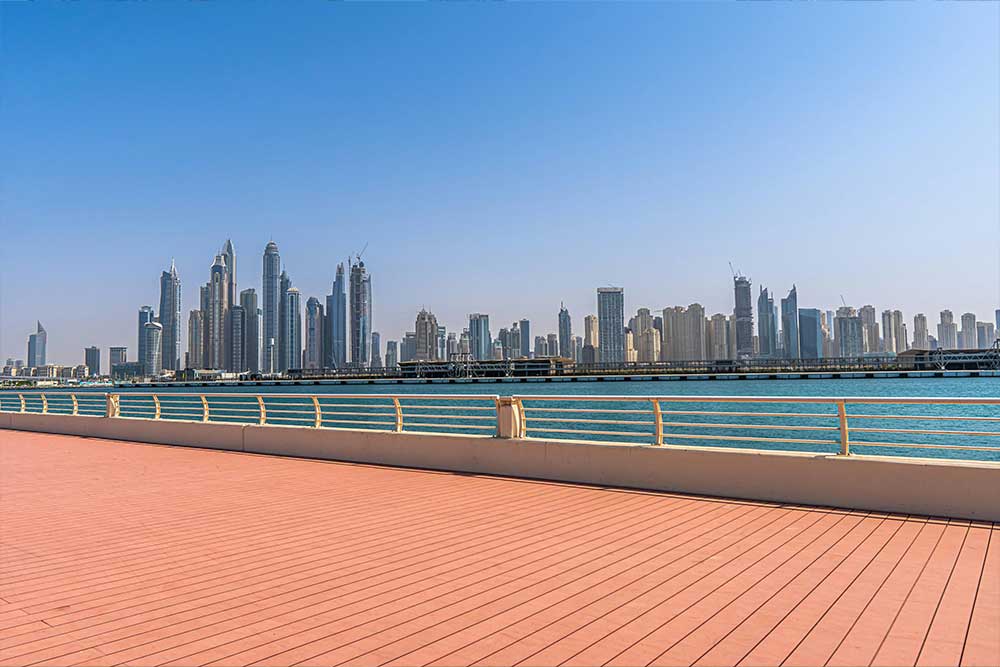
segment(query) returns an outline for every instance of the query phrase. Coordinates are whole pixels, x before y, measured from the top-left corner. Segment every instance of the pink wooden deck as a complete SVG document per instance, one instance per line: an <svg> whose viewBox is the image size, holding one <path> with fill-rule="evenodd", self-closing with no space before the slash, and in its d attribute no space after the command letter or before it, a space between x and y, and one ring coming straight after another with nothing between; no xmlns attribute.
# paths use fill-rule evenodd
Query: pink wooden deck
<svg viewBox="0 0 1000 667"><path fill-rule="evenodd" d="M1000 665L1000 525L786 506L103 441L0 430L0 665L516 665Z"/></svg>

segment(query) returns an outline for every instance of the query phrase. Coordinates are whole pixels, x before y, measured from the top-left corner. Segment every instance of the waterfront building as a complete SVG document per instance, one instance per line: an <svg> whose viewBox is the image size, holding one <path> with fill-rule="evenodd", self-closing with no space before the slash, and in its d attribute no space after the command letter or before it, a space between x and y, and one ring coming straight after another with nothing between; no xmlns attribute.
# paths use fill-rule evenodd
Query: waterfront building
<svg viewBox="0 0 1000 667"><path fill-rule="evenodd" d="M323 367L323 345L325 322L323 306L316 297L308 297L306 304L305 347L303 369L317 370Z"/></svg>
<svg viewBox="0 0 1000 667"><path fill-rule="evenodd" d="M346 366L347 360L347 299L344 266L341 262L337 267L331 293L326 298L326 309L327 325L324 331L326 340L325 347L324 368L342 368Z"/></svg>
<svg viewBox="0 0 1000 667"><path fill-rule="evenodd" d="M786 298L781 299L781 311L783 354L784 358L796 359L800 357L798 321L797 291L794 283Z"/></svg>
<svg viewBox="0 0 1000 667"><path fill-rule="evenodd" d="M558 335L554 333L547 334L547 345L549 356L554 357L561 356L560 351L561 340L559 339Z"/></svg>
<svg viewBox="0 0 1000 667"><path fill-rule="evenodd" d="M161 347L162 327L158 322L151 321L144 324L144 339L143 346L145 357L142 361L142 375L149 377L158 377L162 371L162 351Z"/></svg>
<svg viewBox="0 0 1000 667"><path fill-rule="evenodd" d="M207 324L207 320L210 307L210 282L199 287L199 307L201 314L201 348L202 352L200 368L207 368L207 352L209 345L209 332Z"/></svg>
<svg viewBox="0 0 1000 667"><path fill-rule="evenodd" d="M708 320L707 329L706 343L708 359L713 360L724 360L729 358L728 331L727 319L725 315L720 313L716 313Z"/></svg>
<svg viewBox="0 0 1000 667"><path fill-rule="evenodd" d="M891 319L893 330L893 340L896 352L901 353L910 348L906 325L903 319L902 311L898 310L893 310Z"/></svg>
<svg viewBox="0 0 1000 667"><path fill-rule="evenodd" d="M977 349L986 349L990 347L995 339L995 335L996 333L994 324L986 322L977 322L976 328L977 332Z"/></svg>
<svg viewBox="0 0 1000 667"><path fill-rule="evenodd" d="M801 359L819 359L823 357L824 348L823 315L819 309L803 308L798 311L799 350Z"/></svg>
<svg viewBox="0 0 1000 667"><path fill-rule="evenodd" d="M928 335L927 322L926 316L922 313L918 313L914 317L913 349L926 350L931 349Z"/></svg>
<svg viewBox="0 0 1000 667"><path fill-rule="evenodd" d="M489 315L480 313L474 313L469 315L469 328L470 352L475 360L487 360L491 358L492 354L492 340L489 325Z"/></svg>
<svg viewBox="0 0 1000 667"><path fill-rule="evenodd" d="M226 324L229 308L228 297L228 272L225 262L225 256L220 254L215 257L210 273L209 290L209 307L206 319L206 326L208 330L208 346L206 352L206 368L215 369L222 369L227 367Z"/></svg>
<svg viewBox="0 0 1000 667"><path fill-rule="evenodd" d="M458 338L454 332L447 333L446 348L446 356L445 358L449 360L459 353L459 342Z"/></svg>
<svg viewBox="0 0 1000 667"><path fill-rule="evenodd" d="M708 346L706 342L706 329L704 308L700 304L694 303L685 308L680 306L664 309L662 313L663 329L663 339L661 349L661 356L664 360L677 361L704 360L707 354Z"/></svg>
<svg viewBox="0 0 1000 667"><path fill-rule="evenodd" d="M892 314L891 310L884 310L881 315L882 325L882 342L881 351L887 353L896 353L896 344L894 336L895 330L892 323Z"/></svg>
<svg viewBox="0 0 1000 667"><path fill-rule="evenodd" d="M241 305L236 304L229 309L226 321L226 339L228 347L226 358L227 362L226 369L231 372L240 373L247 371L246 344L246 313Z"/></svg>
<svg viewBox="0 0 1000 667"><path fill-rule="evenodd" d="M204 313L200 310L192 310L189 312L188 327L188 341L187 368L200 369L205 367L204 346ZM114 361L111 366L115 366ZM124 363L124 358L121 363Z"/></svg>
<svg viewBox="0 0 1000 667"><path fill-rule="evenodd" d="M653 327L653 317L649 308L639 308L635 316L631 317L628 323L628 328L637 336L648 329Z"/></svg>
<svg viewBox="0 0 1000 667"><path fill-rule="evenodd" d="M558 353L560 357L567 358L572 358L573 354L572 349L572 328L571 317L569 312L561 302L558 317L558 334L559 346Z"/></svg>
<svg viewBox="0 0 1000 667"><path fill-rule="evenodd" d="M954 321L953 313L949 310L944 310L940 312L940 320L937 326L937 339L938 347L942 349L954 349L958 348L957 332L957 326Z"/></svg>
<svg viewBox="0 0 1000 667"><path fill-rule="evenodd" d="M464 329L459 339L458 346L458 354L463 359L468 359L472 357L472 343L469 329Z"/></svg>
<svg viewBox="0 0 1000 667"><path fill-rule="evenodd" d="M239 304L243 310L244 323L243 328L243 348L246 360L245 369L252 373L259 373L261 368L261 310L258 306L257 294L254 288L248 288L239 293Z"/></svg>
<svg viewBox="0 0 1000 667"><path fill-rule="evenodd" d="M598 354L601 364L622 364L625 360L624 289L615 287L597 288L598 330Z"/></svg>
<svg viewBox="0 0 1000 667"><path fill-rule="evenodd" d="M769 293L768 289L761 286L757 302L757 331L758 345L757 354L762 357L769 358L776 356L777 352L777 324L775 316L775 307L773 298ZM717 351L712 353L712 359L722 359L727 357L714 356ZM717 341L712 344L717 345Z"/></svg>
<svg viewBox="0 0 1000 667"><path fill-rule="evenodd" d="M398 367L399 360L398 353L398 345L397 341L389 340L386 345L385 365L387 369L392 370Z"/></svg>
<svg viewBox="0 0 1000 667"><path fill-rule="evenodd" d="M372 310L372 296L371 277L367 272L364 262L359 259L357 263L351 264L349 281L351 338L351 364L359 368L367 367L370 361L371 354Z"/></svg>
<svg viewBox="0 0 1000 667"><path fill-rule="evenodd" d="M88 369L91 376L99 377L101 375L100 350L97 346L91 346L84 349L85 355L84 364Z"/></svg>
<svg viewBox="0 0 1000 667"><path fill-rule="evenodd" d="M448 360L447 341L447 334L446 327L439 325L437 332L437 342L436 344L437 360Z"/></svg>
<svg viewBox="0 0 1000 667"><path fill-rule="evenodd" d="M109 348L109 370L117 364L122 364L127 362L127 346L113 346Z"/></svg>
<svg viewBox="0 0 1000 667"><path fill-rule="evenodd" d="M138 313L137 343L138 359L139 363L144 363L145 355L145 324L155 321L155 317L153 307L148 306L141 306Z"/></svg>
<svg viewBox="0 0 1000 667"><path fill-rule="evenodd" d="M401 347L401 361L411 361L415 360L416 352L416 332L405 332Z"/></svg>
<svg viewBox="0 0 1000 667"><path fill-rule="evenodd" d="M631 329L626 328L624 332L625 356L625 362L630 363L636 362L638 358L638 352L635 346L635 342L636 338Z"/></svg>
<svg viewBox="0 0 1000 667"><path fill-rule="evenodd" d="M582 359L583 339L581 336L573 336L573 353L572 358L575 363L580 363ZM659 335L659 332L656 333Z"/></svg>
<svg viewBox="0 0 1000 667"><path fill-rule="evenodd" d="M998 310L995 310L995 331L999 333L1000 333L1000 309L996 309Z"/></svg>
<svg viewBox="0 0 1000 667"><path fill-rule="evenodd" d="M961 323L962 327L961 334L961 343L960 347L964 349L973 349L977 348L977 337L976 324L977 320L975 314L967 312L961 316Z"/></svg>
<svg viewBox="0 0 1000 667"><path fill-rule="evenodd" d="M752 356L753 352L753 310L751 292L751 280L743 275L734 275L734 312L736 332L736 355L741 358Z"/></svg>
<svg viewBox="0 0 1000 667"><path fill-rule="evenodd" d="M415 324L416 346L413 360L424 361L438 360L438 342L439 334L436 316L424 308L417 314Z"/></svg>
<svg viewBox="0 0 1000 667"><path fill-rule="evenodd" d="M162 365L164 369L173 370L180 370L181 346L181 284L173 259L169 269L161 273L160 286L159 321L163 328L161 340L162 349L161 354Z"/></svg>
<svg viewBox="0 0 1000 667"><path fill-rule="evenodd" d="M27 363L28 367L35 368L41 367L46 365L47 350L47 332L40 323L40 321L36 321L36 331L29 335L27 346Z"/></svg>
<svg viewBox="0 0 1000 667"><path fill-rule="evenodd" d="M504 360L504 350L502 342L498 339L494 339L492 343L491 359L496 360Z"/></svg>
<svg viewBox="0 0 1000 667"><path fill-rule="evenodd" d="M518 324L519 324L520 357L525 358L531 358L531 346L532 342L530 321L527 319L521 319Z"/></svg>
<svg viewBox="0 0 1000 667"><path fill-rule="evenodd" d="M599 333L598 320L595 315L587 315L584 319L584 346L590 346L594 348L595 354L599 346ZM524 335L523 329L521 334Z"/></svg>
<svg viewBox="0 0 1000 667"><path fill-rule="evenodd" d="M225 258L227 270L227 301L231 307L238 303L237 282L237 270L235 250L231 240L227 239L221 251Z"/></svg>
<svg viewBox="0 0 1000 667"><path fill-rule="evenodd" d="M859 309L858 313L862 321L864 343L865 353L873 353L882 351L880 339L880 334L875 307L869 304L863 306Z"/></svg>
<svg viewBox="0 0 1000 667"><path fill-rule="evenodd" d="M534 357L539 358L548 357L548 342L545 336L536 336L534 340Z"/></svg>
<svg viewBox="0 0 1000 667"><path fill-rule="evenodd" d="M373 331L371 335L371 355L369 367L373 369L381 369L382 365L380 335L378 332Z"/></svg>
<svg viewBox="0 0 1000 667"><path fill-rule="evenodd" d="M661 349L661 336L660 332L653 328L649 327L639 335L637 355L637 361L641 362L650 363L659 361Z"/></svg>
<svg viewBox="0 0 1000 667"><path fill-rule="evenodd" d="M588 344L584 344L581 354L581 364L597 364L597 349L592 345Z"/></svg>
<svg viewBox="0 0 1000 667"><path fill-rule="evenodd" d="M863 329L861 319L853 307L845 306L837 309L835 321L837 348L840 357L859 357L863 355L864 351Z"/></svg>
<svg viewBox="0 0 1000 667"><path fill-rule="evenodd" d="M283 269L278 277L278 281L280 293L278 303L279 320L281 323L281 327L278 342L278 371L283 372L289 369L288 363L290 358L288 342L284 335L288 332L287 323L289 320L287 297L288 290L292 288L292 283L287 272ZM295 367L299 364L295 362Z"/></svg>
<svg viewBox="0 0 1000 667"><path fill-rule="evenodd" d="M263 257L262 291L261 296L262 324L261 342L262 346L261 355L261 371L265 373L276 373L279 367L278 354L281 325L279 308L281 297L279 280L281 271L281 261L277 245L271 240L266 246Z"/></svg>
<svg viewBox="0 0 1000 667"><path fill-rule="evenodd" d="M282 328L282 338L285 357L282 361L281 367L282 371L301 368L302 362L302 328L301 299L299 289L290 286L285 293L283 310L285 317Z"/></svg>

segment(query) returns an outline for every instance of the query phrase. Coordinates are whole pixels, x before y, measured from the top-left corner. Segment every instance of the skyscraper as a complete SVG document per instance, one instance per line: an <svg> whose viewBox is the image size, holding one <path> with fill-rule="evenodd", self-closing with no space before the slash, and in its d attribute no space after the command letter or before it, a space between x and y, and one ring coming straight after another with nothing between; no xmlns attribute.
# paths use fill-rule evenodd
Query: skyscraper
<svg viewBox="0 0 1000 667"><path fill-rule="evenodd" d="M918 313L914 317L913 348L921 350L930 350L930 343L928 335L927 322L926 316L922 313Z"/></svg>
<svg viewBox="0 0 1000 667"><path fill-rule="evenodd" d="M100 360L100 350L97 346L93 346L85 348L85 356L84 363L88 368L89 375L93 377L98 377L101 375Z"/></svg>
<svg viewBox="0 0 1000 667"><path fill-rule="evenodd" d="M859 357L863 355L864 345L862 321L853 307L844 306L838 309L835 321L836 325L836 337L840 357Z"/></svg>
<svg viewBox="0 0 1000 667"><path fill-rule="evenodd" d="M591 346L597 349L599 345L599 330L597 317L594 315L587 315L584 319L584 346Z"/></svg>
<svg viewBox="0 0 1000 667"><path fill-rule="evenodd" d="M27 360L27 366L30 368L36 368L46 365L47 331L41 326L40 321L36 321L36 332L29 335L28 339Z"/></svg>
<svg viewBox="0 0 1000 667"><path fill-rule="evenodd" d="M718 313L711 316L708 326L708 334L707 338L708 348L708 358L711 360L724 360L729 358L728 333L728 325L726 315Z"/></svg>
<svg viewBox="0 0 1000 667"><path fill-rule="evenodd" d="M263 271L261 303L262 315L262 338L261 372L272 373L277 372L279 367L278 350L281 328L279 308L281 299L279 278L281 271L280 255L276 244L271 240L266 246L263 257Z"/></svg>
<svg viewBox="0 0 1000 667"><path fill-rule="evenodd" d="M145 363L145 324L154 321L155 317L153 308L150 306L143 306L139 308L138 316L137 347L138 359L139 363Z"/></svg>
<svg viewBox="0 0 1000 667"><path fill-rule="evenodd" d="M398 365L399 360L398 353L398 345L397 341L391 340L386 343L385 367L390 370L395 369Z"/></svg>
<svg viewBox="0 0 1000 667"><path fill-rule="evenodd" d="M894 336L895 330L892 321L892 311L887 309L881 313L882 343L881 351L887 353L891 354L896 352L896 342Z"/></svg>
<svg viewBox="0 0 1000 667"><path fill-rule="evenodd" d="M708 347L705 336L706 331L704 307L696 303L687 307L677 306L664 309L662 313L663 327L663 343L661 351L661 358L665 360L679 361L702 360L706 358Z"/></svg>
<svg viewBox="0 0 1000 667"><path fill-rule="evenodd" d="M958 347L957 334L957 326L954 322L952 311L948 310L944 310L940 312L940 321L937 327L937 334L938 347L942 349L955 349Z"/></svg>
<svg viewBox="0 0 1000 667"><path fill-rule="evenodd" d="M770 358L775 356L777 352L777 325L774 315L774 302L767 289L761 286L757 304L757 325L759 346L758 355L765 358ZM713 356L714 360L726 358Z"/></svg>
<svg viewBox="0 0 1000 667"><path fill-rule="evenodd" d="M316 297L309 297L306 302L305 353L303 368L313 370L323 368L323 345L325 320L323 306Z"/></svg>
<svg viewBox="0 0 1000 667"><path fill-rule="evenodd" d="M244 336L243 345L246 369L252 373L259 373L261 368L261 310L258 305L257 295L254 288L249 288L239 292L239 303L243 310L244 320L243 332Z"/></svg>
<svg viewBox="0 0 1000 667"><path fill-rule="evenodd" d="M470 353L473 359L480 360L489 360L492 356L492 340L489 325L489 314L474 313L469 315L469 333Z"/></svg>
<svg viewBox="0 0 1000 667"><path fill-rule="evenodd" d="M178 370L181 365L181 285L173 259L169 270L161 273L160 286L159 322L163 326L161 341L162 348L161 353L162 365L164 369L173 370Z"/></svg>
<svg viewBox="0 0 1000 667"><path fill-rule="evenodd" d="M899 310L893 310L891 318L893 329L893 339L895 347L895 352L900 353L905 351L910 348L906 326L903 320L903 313Z"/></svg>
<svg viewBox="0 0 1000 667"><path fill-rule="evenodd" d="M992 344L996 337L996 331L993 323L983 322L977 322L977 348L982 349L989 348Z"/></svg>
<svg viewBox="0 0 1000 667"><path fill-rule="evenodd" d="M326 299L326 306L327 326L325 330L326 344L326 352L324 362L324 368L345 368L347 361L347 299L345 281L344 266L341 262L336 269L336 274L331 293Z"/></svg>
<svg viewBox="0 0 1000 667"><path fill-rule="evenodd" d="M546 337L549 356L554 357L559 356L559 349L560 341L557 334L551 333L546 336Z"/></svg>
<svg viewBox="0 0 1000 667"><path fill-rule="evenodd" d="M961 347L964 349L974 349L978 347L976 325L977 320L975 314L967 312L961 316L962 332L961 331L962 342Z"/></svg>
<svg viewBox="0 0 1000 667"><path fill-rule="evenodd" d="M226 367L230 372L241 373L247 371L246 342L246 313L242 305L235 305L229 308L226 320L226 339L228 347L226 357Z"/></svg>
<svg viewBox="0 0 1000 667"><path fill-rule="evenodd" d="M123 364L127 362L127 346L114 346L109 348L109 374L116 364Z"/></svg>
<svg viewBox="0 0 1000 667"><path fill-rule="evenodd" d="M220 253L224 255L227 269L227 303L232 307L238 303L237 282L236 254L231 240L227 239Z"/></svg>
<svg viewBox="0 0 1000 667"><path fill-rule="evenodd" d="M380 335L376 330L371 333L371 349L370 368L375 369L380 369L382 366L381 352Z"/></svg>
<svg viewBox="0 0 1000 667"><path fill-rule="evenodd" d="M638 335L637 352L637 361L647 363L658 362L660 357L661 339L660 332L650 327Z"/></svg>
<svg viewBox="0 0 1000 667"><path fill-rule="evenodd" d="M558 353L560 357L567 358L572 358L572 328L570 312L561 303L558 318L558 332L559 348Z"/></svg>
<svg viewBox="0 0 1000 667"><path fill-rule="evenodd" d="M359 259L358 263L350 265L350 286L351 358L351 363L358 368L366 368L370 360L372 323L372 293L370 276L367 272L363 261Z"/></svg>
<svg viewBox="0 0 1000 667"><path fill-rule="evenodd" d="M157 322L148 322L143 326L144 340L143 347L145 356L142 360L142 369L143 375L150 377L156 377L162 372L161 351L162 326Z"/></svg>
<svg viewBox="0 0 1000 667"><path fill-rule="evenodd" d="M423 309L417 314L415 326L416 344L414 359L420 361L428 361L437 359L438 339L438 326L436 317L431 313Z"/></svg>
<svg viewBox="0 0 1000 667"><path fill-rule="evenodd" d="M299 290L290 286L285 293L284 304L284 313L285 317L282 328L282 339L286 342L283 346L285 355L281 365L281 371L302 368L302 331L301 300Z"/></svg>
<svg viewBox="0 0 1000 667"><path fill-rule="evenodd" d="M519 324L520 356L524 358L531 358L531 336L530 321L527 319L520 319Z"/></svg>
<svg viewBox="0 0 1000 667"><path fill-rule="evenodd" d="M285 270L282 270L278 278L279 292L278 309L279 319L282 324L278 340L278 371L281 372L288 370L288 366L284 365L288 362L289 357L287 341L285 334L287 330L285 325L288 319L287 292L292 286L290 277Z"/></svg>
<svg viewBox="0 0 1000 667"><path fill-rule="evenodd" d="M798 312L799 351L801 359L818 359L823 357L824 338L822 321L824 316L819 309L802 308Z"/></svg>
<svg viewBox="0 0 1000 667"><path fill-rule="evenodd" d="M781 305L783 352L785 358L796 359L800 357L798 322L797 290L794 283L786 298L781 299Z"/></svg>
<svg viewBox="0 0 1000 667"><path fill-rule="evenodd" d="M737 274L734 278L734 313L736 330L735 335L736 355L741 358L752 356L753 352L753 311L751 291L751 281L747 277Z"/></svg>
<svg viewBox="0 0 1000 667"><path fill-rule="evenodd" d="M597 288L598 331L599 345L599 361L603 364L624 364L625 358L624 289L615 287Z"/></svg>
<svg viewBox="0 0 1000 667"><path fill-rule="evenodd" d="M209 307L206 319L206 325L208 332L208 346L206 352L207 362L205 367L213 369L222 369L227 367L226 324L229 309L228 296L228 274L224 254L217 255L211 268L209 286Z"/></svg>
<svg viewBox="0 0 1000 667"><path fill-rule="evenodd" d="M188 344L187 367L194 369L200 369L205 367L204 346L204 313L198 309L189 311L188 330Z"/></svg>
<svg viewBox="0 0 1000 667"><path fill-rule="evenodd" d="M858 313L862 321L864 344L864 351L872 353L882 351L880 340L879 325L876 319L876 311L873 305L863 305L859 310Z"/></svg>
<svg viewBox="0 0 1000 667"><path fill-rule="evenodd" d="M534 358L543 358L548 356L548 342L545 336L536 336L534 340Z"/></svg>

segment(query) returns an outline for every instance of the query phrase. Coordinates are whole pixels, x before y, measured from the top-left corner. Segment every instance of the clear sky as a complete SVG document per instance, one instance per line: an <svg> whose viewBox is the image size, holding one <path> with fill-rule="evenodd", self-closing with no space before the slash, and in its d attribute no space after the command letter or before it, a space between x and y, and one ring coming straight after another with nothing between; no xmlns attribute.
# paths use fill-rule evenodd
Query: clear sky
<svg viewBox="0 0 1000 667"><path fill-rule="evenodd" d="M709 313L733 310L729 263L781 295L796 282L801 308L871 304L936 317L943 307L989 319L997 306L1000 209L1000 3L749 3L473 4L229 3L0 3L0 161L0 356L26 357L26 338L39 318L49 331L49 361L82 364L84 345L128 345L134 359L137 307L158 302L158 276L174 257L182 279L185 321L216 253L229 236L237 247L240 288L260 286L261 254L270 237L278 243L286 268L305 296L327 294L337 262L369 243L364 259L373 276L375 331L398 340L424 305L450 330L461 330L468 312L488 312L493 333L521 316L534 320L533 333L554 332L560 300L566 302L578 334L601 285L624 286L627 311L701 302Z"/></svg>

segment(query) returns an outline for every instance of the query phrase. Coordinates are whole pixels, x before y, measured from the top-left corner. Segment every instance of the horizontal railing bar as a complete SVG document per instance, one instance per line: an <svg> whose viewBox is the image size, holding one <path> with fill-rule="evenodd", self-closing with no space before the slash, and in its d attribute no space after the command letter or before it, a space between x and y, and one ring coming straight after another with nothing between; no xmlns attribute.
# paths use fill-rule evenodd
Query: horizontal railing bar
<svg viewBox="0 0 1000 667"><path fill-rule="evenodd" d="M850 432L867 432L890 433L913 434L940 435L955 435L975 437L995 437L1000 436L1000 432L967 431L945 430L915 429L887 429L871 427L851 427Z"/></svg>
<svg viewBox="0 0 1000 667"><path fill-rule="evenodd" d="M565 422L591 424L616 424L631 425L631 424L650 427L654 425L654 421L648 420L642 421L591 419L563 418L529 418L525 417L525 423L534 423ZM536 425L534 428L543 428Z"/></svg>
<svg viewBox="0 0 1000 667"><path fill-rule="evenodd" d="M361 416L382 417L386 417L392 419L394 418L394 413L389 413L381 414L383 413L360 412L347 411L325 410L321 411L323 415L334 415Z"/></svg>
<svg viewBox="0 0 1000 667"><path fill-rule="evenodd" d="M713 435L687 434L665 433L663 437L668 438L712 440L739 441L766 442L775 442L805 444L839 445L839 441L827 440L784 438L773 438L749 436L737 437L739 436Z"/></svg>
<svg viewBox="0 0 1000 667"><path fill-rule="evenodd" d="M834 412L828 413L789 413L779 412L775 413L769 412L722 411L700 411L692 410L688 411L680 410L661 410L661 414L686 415L736 416L759 417L773 417L816 418L835 419L839 416Z"/></svg>
<svg viewBox="0 0 1000 667"><path fill-rule="evenodd" d="M384 426L392 425L393 421L375 421L353 420L340 420L332 419L334 420L323 419L320 425L324 428L337 428L324 425L327 423L346 424L352 425L361 424Z"/></svg>
<svg viewBox="0 0 1000 667"><path fill-rule="evenodd" d="M496 410L495 406L467 406L445 405L410 405L403 402L401 397L401 407L408 409L432 409L437 408L441 409L458 410L494 411Z"/></svg>
<svg viewBox="0 0 1000 667"><path fill-rule="evenodd" d="M324 408L353 408L358 409L362 408L372 410L387 410L394 411L394 407L391 402L388 404L373 405L361 404L341 404L325 403L320 400L320 405Z"/></svg>
<svg viewBox="0 0 1000 667"><path fill-rule="evenodd" d="M326 397L338 399L366 399L370 400L385 399L394 397L407 400L468 400L493 401L497 399L499 395L481 394L365 394L319 393L312 394L298 393L261 393L223 392L201 393L179 392L110 392L121 397L181 396L186 397L230 397L239 396L289 399L319 397Z"/></svg>
<svg viewBox="0 0 1000 667"><path fill-rule="evenodd" d="M894 447L924 449L940 449L953 450L993 452L1000 453L1000 447L984 447L957 445L941 445L910 443L897 443L870 441L851 441L851 447L865 446L882 447Z"/></svg>
<svg viewBox="0 0 1000 667"><path fill-rule="evenodd" d="M702 428L736 429L789 430L839 431L839 427L831 426L786 425L739 424L700 423L694 422L664 422L664 432L667 433L667 427Z"/></svg>
<svg viewBox="0 0 1000 667"><path fill-rule="evenodd" d="M570 433L579 434L602 435L611 435L631 437L636 437L641 436L652 437L652 433L634 432L603 431L598 431L578 429L545 428L537 427L533 430L537 432L550 433Z"/></svg>
<svg viewBox="0 0 1000 667"><path fill-rule="evenodd" d="M488 416L472 415L456 415L450 414L446 415L434 414L417 414L402 412L403 417L424 418L449 419L460 419L483 420L490 420L495 421L496 417L492 415Z"/></svg>
<svg viewBox="0 0 1000 667"><path fill-rule="evenodd" d="M648 408L643 410L633 409L597 409L575 408L545 408L525 406L523 408L525 412L559 412L588 413L610 413L633 414L651 414L651 409Z"/></svg>
<svg viewBox="0 0 1000 667"><path fill-rule="evenodd" d="M404 423L404 430L408 427L425 427L461 429L493 430L495 430L495 427L491 426L468 425L454 424L445 424L411 423Z"/></svg>
<svg viewBox="0 0 1000 667"><path fill-rule="evenodd" d="M847 413L848 419L885 419L912 420L916 421L923 420L962 421L973 421L1000 422L1000 417L959 416L903 415L881 415L855 414Z"/></svg>
<svg viewBox="0 0 1000 667"><path fill-rule="evenodd" d="M783 403L801 403L834 404L843 401L849 404L948 404L971 405L1000 405L1000 398L936 397L932 398L918 397L816 397L794 396L710 396L692 395L678 396L674 395L664 396L653 395L641 397L621 395L565 395L561 396L545 395L516 395L512 397L521 401L595 401L647 402L655 399L662 403Z"/></svg>

